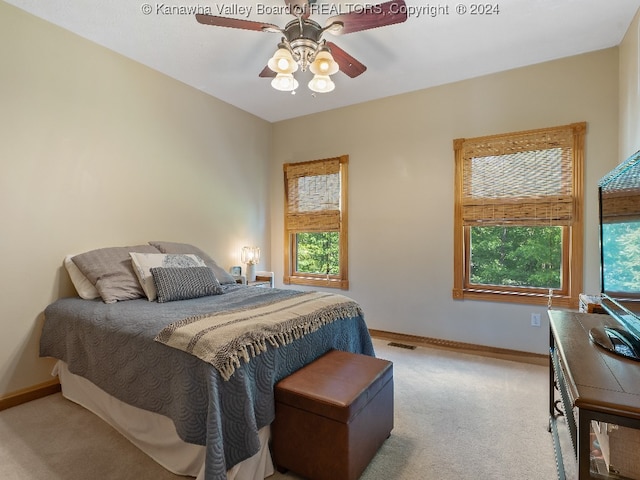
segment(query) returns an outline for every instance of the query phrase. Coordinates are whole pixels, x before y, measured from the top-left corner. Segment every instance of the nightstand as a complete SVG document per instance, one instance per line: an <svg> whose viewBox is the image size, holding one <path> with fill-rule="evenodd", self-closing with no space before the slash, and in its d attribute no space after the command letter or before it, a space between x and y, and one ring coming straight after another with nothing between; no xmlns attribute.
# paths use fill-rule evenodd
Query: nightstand
<svg viewBox="0 0 640 480"><path fill-rule="evenodd" d="M274 272L258 271L256 274L256 280L252 282L247 282L247 285L260 287L267 288L274 288Z"/></svg>

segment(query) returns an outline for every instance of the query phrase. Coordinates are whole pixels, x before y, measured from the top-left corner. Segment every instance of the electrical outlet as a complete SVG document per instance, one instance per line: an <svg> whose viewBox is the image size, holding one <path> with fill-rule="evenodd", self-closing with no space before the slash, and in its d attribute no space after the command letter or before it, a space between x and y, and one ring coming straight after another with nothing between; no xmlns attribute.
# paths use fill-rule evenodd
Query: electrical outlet
<svg viewBox="0 0 640 480"><path fill-rule="evenodd" d="M531 316L531 326L534 327L540 327L541 325L541 317L540 313L532 313Z"/></svg>

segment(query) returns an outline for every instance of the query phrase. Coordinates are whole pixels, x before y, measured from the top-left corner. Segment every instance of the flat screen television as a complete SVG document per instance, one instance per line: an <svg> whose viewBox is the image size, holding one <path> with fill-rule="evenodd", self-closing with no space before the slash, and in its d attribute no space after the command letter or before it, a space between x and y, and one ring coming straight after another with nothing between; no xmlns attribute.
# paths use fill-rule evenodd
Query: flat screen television
<svg viewBox="0 0 640 480"><path fill-rule="evenodd" d="M640 361L640 150L601 179L599 184L600 269L602 306L617 322L619 326L597 328L590 331L591 339L599 345L617 354Z"/></svg>

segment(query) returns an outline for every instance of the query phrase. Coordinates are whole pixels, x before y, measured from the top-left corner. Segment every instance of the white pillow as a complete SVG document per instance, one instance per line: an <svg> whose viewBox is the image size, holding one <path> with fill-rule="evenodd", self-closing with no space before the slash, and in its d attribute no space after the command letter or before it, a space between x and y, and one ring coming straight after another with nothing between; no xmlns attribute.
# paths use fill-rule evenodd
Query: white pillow
<svg viewBox="0 0 640 480"><path fill-rule="evenodd" d="M148 300L153 301L157 299L157 292L155 283L151 272L151 268L156 267L170 268L205 267L207 266L201 258L193 254L182 254L142 253L130 252L129 255L131 256L133 269Z"/></svg>
<svg viewBox="0 0 640 480"><path fill-rule="evenodd" d="M98 291L96 288L81 271L72 260L73 255L67 255L64 260L64 265L78 294L81 298L90 300L101 297Z"/></svg>

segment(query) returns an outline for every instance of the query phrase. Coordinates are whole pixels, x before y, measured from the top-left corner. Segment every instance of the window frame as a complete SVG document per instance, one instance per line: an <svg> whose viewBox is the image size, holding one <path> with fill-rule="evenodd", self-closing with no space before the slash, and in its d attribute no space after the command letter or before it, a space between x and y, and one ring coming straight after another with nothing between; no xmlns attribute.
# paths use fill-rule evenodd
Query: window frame
<svg viewBox="0 0 640 480"><path fill-rule="evenodd" d="M454 140L455 166L454 237L454 284L452 294L453 299L460 300L466 299L540 305L549 304L549 290L530 287L493 286L474 284L470 282L470 246L471 225L465 225L463 219L463 193L465 144L469 142L491 144L492 140L500 142L525 135L546 134L552 135L561 131L570 131L574 142L571 148L572 176L572 218L569 224L562 226L562 288L553 292L551 303L556 306L577 308L583 283L583 244L584 240L583 215L584 193L583 185L584 137L586 129L586 121L563 126L532 130L468 139L463 138ZM511 226L506 221L505 226Z"/></svg>
<svg viewBox="0 0 640 480"><path fill-rule="evenodd" d="M284 214L285 218L284 225L284 270L283 283L287 285L302 285L320 287L337 288L345 290L349 290L348 269L348 168L349 155L295 163L288 163L283 165L284 175ZM333 162L339 161L340 189L339 227L337 229L323 230L318 231L337 231L339 235L339 261L340 271L339 275L315 274L296 271L297 245L296 237L297 233L309 232L307 230L291 231L287 220L289 199L287 169L291 166L299 166Z"/></svg>

